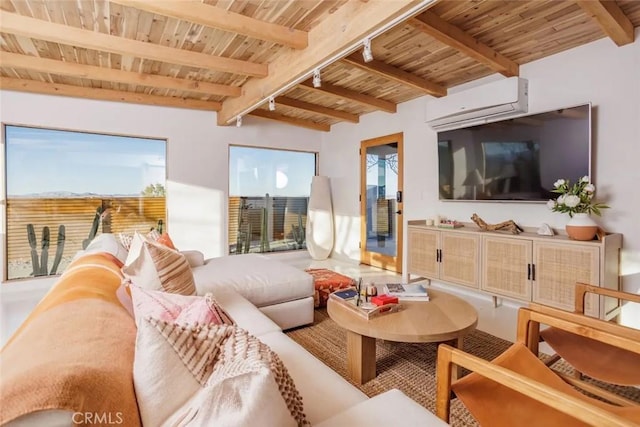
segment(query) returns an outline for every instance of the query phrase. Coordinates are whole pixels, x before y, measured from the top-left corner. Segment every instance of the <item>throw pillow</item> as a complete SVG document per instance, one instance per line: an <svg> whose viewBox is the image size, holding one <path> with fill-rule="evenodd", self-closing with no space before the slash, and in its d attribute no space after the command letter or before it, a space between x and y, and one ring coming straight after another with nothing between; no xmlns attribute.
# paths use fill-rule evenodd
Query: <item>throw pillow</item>
<svg viewBox="0 0 640 427"><path fill-rule="evenodd" d="M180 251L186 258L192 268L197 267L204 265L205 261L204 259L204 255L202 252L195 250L187 250L185 251Z"/></svg>
<svg viewBox="0 0 640 427"><path fill-rule="evenodd" d="M157 241L161 243L170 248L175 250L176 248L172 241L167 233L160 234L157 230L153 229L147 233L145 237L152 241ZM127 251L130 250L131 245L134 237L137 232L132 233L119 233L118 238L121 244Z"/></svg>
<svg viewBox="0 0 640 427"><path fill-rule="evenodd" d="M151 229L146 235L147 238L152 241L158 241L158 240L161 236L160 232L159 232L155 229Z"/></svg>
<svg viewBox="0 0 640 427"><path fill-rule="evenodd" d="M151 292L132 287L135 315L138 326L133 374L135 389L143 425L222 425L232 427L259 424L263 426L293 426L308 425L303 409L301 397L281 360L265 344L234 325L207 323L211 314L207 304L196 304L204 297L182 297Z"/></svg>
<svg viewBox="0 0 640 427"><path fill-rule="evenodd" d="M143 315L169 322L173 322L181 326L198 326L214 324L224 324L235 325L235 321L231 317L217 302L210 292L203 297L197 296L188 296L144 289L130 284L128 293L135 302L134 310L138 318Z"/></svg>
<svg viewBox="0 0 640 427"><path fill-rule="evenodd" d="M196 291L193 275L189 264L184 255L161 244L150 241L138 233L135 233L125 265L122 270L126 278L135 285L148 289L158 290L185 295L194 295Z"/></svg>
<svg viewBox="0 0 640 427"><path fill-rule="evenodd" d="M156 240L157 242L162 244L170 248L170 249L177 250L173 242L168 233L165 232L160 235Z"/></svg>
<svg viewBox="0 0 640 427"><path fill-rule="evenodd" d="M131 246L134 235L133 233L119 233L118 236L120 242L124 248L128 251L130 250L130 246Z"/></svg>

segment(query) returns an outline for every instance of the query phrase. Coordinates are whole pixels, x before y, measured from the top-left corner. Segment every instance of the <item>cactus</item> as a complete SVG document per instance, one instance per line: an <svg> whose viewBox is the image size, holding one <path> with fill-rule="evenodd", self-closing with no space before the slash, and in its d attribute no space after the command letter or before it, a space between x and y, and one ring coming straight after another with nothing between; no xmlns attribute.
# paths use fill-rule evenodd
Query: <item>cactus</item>
<svg viewBox="0 0 640 427"><path fill-rule="evenodd" d="M83 240L82 245L83 250L87 248L90 243L95 237L97 233L103 211L103 206L97 206L96 211L91 228L89 233L88 238Z"/></svg>
<svg viewBox="0 0 640 427"><path fill-rule="evenodd" d="M40 271L38 255L37 250L37 241L35 231L33 224L27 224L27 235L29 243L31 250L31 256L33 272L32 273L33 276L38 276Z"/></svg>
<svg viewBox="0 0 640 427"><path fill-rule="evenodd" d="M66 237L65 230L65 225L60 225L58 229L57 244L53 265L49 274L51 275L55 275L59 266L63 254Z"/></svg>
<svg viewBox="0 0 640 427"><path fill-rule="evenodd" d="M246 197L241 197L238 213L238 221L236 241L236 254L248 253L250 248L252 229L251 223L248 220L248 210L250 206L246 202Z"/></svg>
<svg viewBox="0 0 640 427"><path fill-rule="evenodd" d="M302 214L298 212L298 225L296 226L292 224L292 231L293 237L296 243L296 249L301 249L303 246L305 241L306 235L305 229L302 220Z"/></svg>
<svg viewBox="0 0 640 427"><path fill-rule="evenodd" d="M268 212L267 208L261 208L261 214L260 245L260 252L262 253L271 251L270 250L268 235Z"/></svg>
<svg viewBox="0 0 640 427"><path fill-rule="evenodd" d="M50 244L50 230L48 226L44 226L42 233L42 249L40 265L40 270L39 275L42 276L48 275L48 251Z"/></svg>
<svg viewBox="0 0 640 427"><path fill-rule="evenodd" d="M31 275L34 276L38 276L55 275L63 254L65 242L65 226L60 224L58 231L56 254L55 254L53 266L50 272L48 270L48 253L50 245L50 230L48 226L44 226L42 232L42 239L41 246L42 252L39 259L37 249L37 240L35 230L33 224L27 224L27 235L30 247L31 247L31 256L33 271Z"/></svg>

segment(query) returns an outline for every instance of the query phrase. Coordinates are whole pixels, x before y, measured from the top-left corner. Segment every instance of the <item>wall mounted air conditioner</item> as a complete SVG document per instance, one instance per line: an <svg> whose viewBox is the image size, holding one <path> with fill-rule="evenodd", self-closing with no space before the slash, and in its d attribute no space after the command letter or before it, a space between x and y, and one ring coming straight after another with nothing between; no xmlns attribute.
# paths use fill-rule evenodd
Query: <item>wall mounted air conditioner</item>
<svg viewBox="0 0 640 427"><path fill-rule="evenodd" d="M428 100L426 108L426 121L434 130L454 129L493 121L513 115L517 115L528 111L528 80L517 77L511 77L438 98Z"/></svg>

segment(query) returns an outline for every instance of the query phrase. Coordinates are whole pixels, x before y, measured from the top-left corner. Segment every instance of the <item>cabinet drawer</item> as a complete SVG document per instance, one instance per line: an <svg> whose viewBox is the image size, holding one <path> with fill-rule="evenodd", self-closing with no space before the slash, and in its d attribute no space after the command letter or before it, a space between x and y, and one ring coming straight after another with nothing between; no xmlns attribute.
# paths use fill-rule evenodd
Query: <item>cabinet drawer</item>
<svg viewBox="0 0 640 427"><path fill-rule="evenodd" d="M484 236L482 240L481 289L491 293L509 297L524 301L531 301L532 246L532 242L527 240Z"/></svg>

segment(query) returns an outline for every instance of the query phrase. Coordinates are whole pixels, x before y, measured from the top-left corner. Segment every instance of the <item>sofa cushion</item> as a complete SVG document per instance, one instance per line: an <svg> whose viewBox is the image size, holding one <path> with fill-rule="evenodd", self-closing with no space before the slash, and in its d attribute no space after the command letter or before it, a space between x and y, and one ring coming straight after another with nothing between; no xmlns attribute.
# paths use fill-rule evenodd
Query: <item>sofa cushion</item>
<svg viewBox="0 0 640 427"><path fill-rule="evenodd" d="M185 295L195 295L195 287L190 266L184 255L161 244L151 241L136 233L133 239L125 265L122 270L126 277L134 284L147 289L158 290Z"/></svg>
<svg viewBox="0 0 640 427"><path fill-rule="evenodd" d="M276 352L287 368L305 402L305 412L310 423L314 425L367 399L366 395L346 381L342 377L319 360L298 344L281 332L274 332L260 336L260 340L269 346L272 350Z"/></svg>
<svg viewBox="0 0 640 427"><path fill-rule="evenodd" d="M232 289L221 289L213 293L214 297L239 326L246 330L253 335L259 337L267 333L274 332L280 332L281 328L245 298Z"/></svg>
<svg viewBox="0 0 640 427"><path fill-rule="evenodd" d="M133 385L132 368L134 356L135 324L116 298L115 293L121 282L120 262L109 254L88 254L74 261L6 344L0 353L0 370L2 377L0 384L0 399L2 406L0 421L1 425L25 415L54 409L86 413L111 414L112 419L122 419L122 425L139 426L140 422Z"/></svg>
<svg viewBox="0 0 640 427"><path fill-rule="evenodd" d="M258 307L314 296L313 277L303 271L268 257L256 254L244 254L208 259L203 266L192 268L198 294L201 295L222 288L232 288Z"/></svg>
<svg viewBox="0 0 640 427"><path fill-rule="evenodd" d="M354 427L387 426L420 427L434 427L449 426L445 422L397 389L392 389L369 399L339 413L316 425L318 427L341 427L345 426Z"/></svg>
<svg viewBox="0 0 640 427"><path fill-rule="evenodd" d="M134 382L143 425L172 425L179 424L241 426L254 424L259 420L261 425L275 426L302 425L306 423L300 396L280 359L256 338L239 328L229 325L219 325L207 323L210 312L203 304L198 306L191 303L203 297L180 297L183 301L190 300L189 304L173 306L168 311L163 301L148 299L145 291L132 287L132 294L138 328L134 366ZM203 313L194 313L196 307L201 307ZM269 416L265 418L265 408L269 408ZM153 307L154 300L162 307Z"/></svg>
<svg viewBox="0 0 640 427"><path fill-rule="evenodd" d="M183 254L192 268L204 265L205 260L204 259L204 255L202 252L195 250L186 250L184 251L180 251L181 254Z"/></svg>

